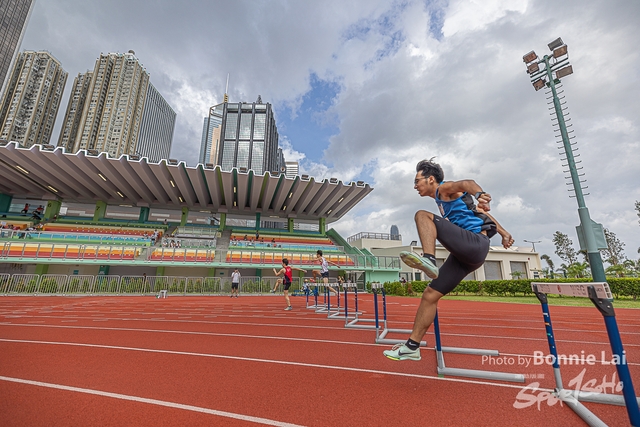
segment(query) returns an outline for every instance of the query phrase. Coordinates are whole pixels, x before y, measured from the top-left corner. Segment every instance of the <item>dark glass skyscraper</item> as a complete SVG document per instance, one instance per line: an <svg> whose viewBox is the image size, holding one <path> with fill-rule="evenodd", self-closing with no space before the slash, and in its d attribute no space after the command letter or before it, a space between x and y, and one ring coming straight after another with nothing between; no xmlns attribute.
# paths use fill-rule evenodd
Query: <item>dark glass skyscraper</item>
<svg viewBox="0 0 640 427"><path fill-rule="evenodd" d="M2 0L0 3L0 97L3 94L11 67L17 56L20 46L34 2L33 0Z"/></svg>
<svg viewBox="0 0 640 427"><path fill-rule="evenodd" d="M222 122L220 129L220 146L217 152L217 159L216 164L221 165L222 171L229 171L234 167L252 169L254 173L262 175L267 171L272 172L280 172L281 165L278 159L278 133L272 109L269 103L264 104L259 97L255 103L223 103Z"/></svg>

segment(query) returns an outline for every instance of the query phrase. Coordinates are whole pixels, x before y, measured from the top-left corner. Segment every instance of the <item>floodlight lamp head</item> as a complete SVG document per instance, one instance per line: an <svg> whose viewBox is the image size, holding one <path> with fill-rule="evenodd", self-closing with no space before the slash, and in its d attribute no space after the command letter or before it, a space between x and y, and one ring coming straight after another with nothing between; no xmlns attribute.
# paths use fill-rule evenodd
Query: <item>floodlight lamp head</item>
<svg viewBox="0 0 640 427"><path fill-rule="evenodd" d="M533 74L538 72L539 70L539 64L537 63L532 63L527 66L527 71L529 74Z"/></svg>
<svg viewBox="0 0 640 427"><path fill-rule="evenodd" d="M546 81L543 79L539 79L534 82L533 83L534 89L537 91L541 89L546 86Z"/></svg>
<svg viewBox="0 0 640 427"><path fill-rule="evenodd" d="M573 70L571 65L568 66L563 68L562 68L556 71L556 77L559 79L564 77L573 73Z"/></svg>
<svg viewBox="0 0 640 427"><path fill-rule="evenodd" d="M550 51L553 51L557 48L563 45L564 45L564 43L560 37L548 44Z"/></svg>
<svg viewBox="0 0 640 427"><path fill-rule="evenodd" d="M538 58L537 54L533 51L531 51L523 56L523 61L527 64L528 64L538 59Z"/></svg>
<svg viewBox="0 0 640 427"><path fill-rule="evenodd" d="M554 58L558 58L568 54L568 47L565 45L562 46L557 48L553 50L553 56Z"/></svg>

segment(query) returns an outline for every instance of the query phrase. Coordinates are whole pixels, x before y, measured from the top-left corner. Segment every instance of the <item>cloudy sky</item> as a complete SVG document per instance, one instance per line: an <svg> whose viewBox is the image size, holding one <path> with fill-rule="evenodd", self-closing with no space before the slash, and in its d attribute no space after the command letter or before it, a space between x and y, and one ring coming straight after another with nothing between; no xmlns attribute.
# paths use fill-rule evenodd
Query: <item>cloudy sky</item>
<svg viewBox="0 0 640 427"><path fill-rule="evenodd" d="M521 57L533 49L541 56L549 52L546 44L560 36L568 46L574 74L563 80L563 90L588 188L586 202L593 219L612 231L625 243L626 256L637 260L640 234L634 202L640 199L640 50L640 2L633 0L452 0L414 1L364 0L360 1L236 0L221 1L121 0L37 0L21 48L50 51L69 73L66 95L57 119L60 127L74 75L92 68L100 53L134 50L154 84L178 113L172 155L192 165L197 164L203 119L210 106L222 101L228 73L230 100L252 102L260 95L275 108L280 139L288 160L300 160L302 172L319 178L334 177L347 181L363 179L376 189L344 218L332 225L345 237L361 231L386 232L396 223L406 245L417 238L412 216L417 209L435 210L433 201L419 198L412 185L417 161L434 156L444 167L446 180L473 178L494 198L492 213L514 236L517 245L527 246L533 240L539 252L553 255L552 234L558 230L570 235L576 247L577 203L568 191L544 92L534 92Z"/></svg>

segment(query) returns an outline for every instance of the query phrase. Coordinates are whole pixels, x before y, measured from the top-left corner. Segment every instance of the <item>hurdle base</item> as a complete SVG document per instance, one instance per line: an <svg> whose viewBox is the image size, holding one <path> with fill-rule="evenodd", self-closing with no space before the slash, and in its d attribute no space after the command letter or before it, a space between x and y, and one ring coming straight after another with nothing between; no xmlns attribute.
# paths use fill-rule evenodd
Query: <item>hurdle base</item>
<svg viewBox="0 0 640 427"><path fill-rule="evenodd" d="M573 390L570 391L565 389L564 391L571 394L575 398L579 401L583 402L598 403L609 404L619 406L627 406L623 395L591 392L585 392ZM640 398L636 398L639 404L640 406Z"/></svg>
<svg viewBox="0 0 640 427"><path fill-rule="evenodd" d="M581 418L591 427L608 427L608 425L601 420L577 400L566 391L568 390L558 390L558 397L561 401L565 403Z"/></svg>
<svg viewBox="0 0 640 427"><path fill-rule="evenodd" d="M468 348L446 347L441 347L441 351L444 352L460 354L479 355L495 356L499 356L499 351L495 350L480 349Z"/></svg>
<svg viewBox="0 0 640 427"><path fill-rule="evenodd" d="M477 370L457 368L438 367L437 370L438 375L447 376L452 376L472 378L512 382L525 383L525 378L523 374L517 374L501 372Z"/></svg>
<svg viewBox="0 0 640 427"><path fill-rule="evenodd" d="M372 330L376 329L376 325L362 325L358 323L365 322L370 322L372 323L376 321L373 319L362 319L356 318L345 324L345 328L359 329L366 330Z"/></svg>
<svg viewBox="0 0 640 427"><path fill-rule="evenodd" d="M413 331L410 330L396 329L385 329L376 337L375 344L383 344L394 345L404 343L406 342L406 339L394 339L386 338L387 333L391 332L394 333L400 333L409 334ZM420 343L420 347L427 347L427 342L422 340Z"/></svg>

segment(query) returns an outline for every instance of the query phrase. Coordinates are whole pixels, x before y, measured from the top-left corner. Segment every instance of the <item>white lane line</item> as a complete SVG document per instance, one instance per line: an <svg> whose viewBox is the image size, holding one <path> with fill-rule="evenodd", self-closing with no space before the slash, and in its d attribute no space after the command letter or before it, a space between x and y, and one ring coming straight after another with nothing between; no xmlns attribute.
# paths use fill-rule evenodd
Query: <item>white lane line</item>
<svg viewBox="0 0 640 427"><path fill-rule="evenodd" d="M64 342L55 342L31 340L26 340L4 339L0 338L0 342L34 344L82 347L155 353L213 358L231 360L282 365L289 367L294 366L361 373L376 374L383 375L404 377L460 383L480 385L486 385L498 387L522 390L523 386L519 385L503 384L486 381L473 380L425 375L400 372L388 371L332 365L325 365L284 360L275 360L223 355L217 354L189 352L181 351L153 349L106 345ZM552 389L538 388L529 388L533 390L547 391L551 393Z"/></svg>
<svg viewBox="0 0 640 427"><path fill-rule="evenodd" d="M378 345L380 344L359 343L329 340L317 340L305 338L292 338L268 336L250 335L228 333L221 333L190 331L164 330L129 328L99 328L97 329L112 330L138 331L201 335L260 338L329 343L361 345ZM534 341L547 342L546 338L508 336L490 335L458 334L454 333L441 333L441 337L457 337L491 339L500 339L520 341ZM246 325L255 326L278 326L295 328L302 326L282 324L267 324L236 322L204 322L209 323L242 326ZM0 326L33 326L59 328L67 328L65 327L94 329L94 327L49 325L36 325L4 322L0 322ZM556 341L562 343L592 344L599 345L610 346L610 343L606 341L595 341L573 340L564 339L560 340L556 337ZM306 326L306 328L321 329L326 329L346 331L344 328L334 328L326 327ZM640 344L625 343L624 345L628 347L640 347ZM109 319L126 321L133 320L144 320L142 319Z"/></svg>
<svg viewBox="0 0 640 427"><path fill-rule="evenodd" d="M96 390L42 382L10 377L0 376L0 380L11 382L55 389L94 395L135 402L144 403L202 413L241 420L260 424L281 427L302 427L300 425L262 418L211 409L178 403L121 394Z"/></svg>
<svg viewBox="0 0 640 427"><path fill-rule="evenodd" d="M210 336L238 338L263 339L268 339L290 341L315 342L320 343L366 346L380 346L379 344L344 341L303 338L292 337L270 336L253 335L245 334L224 333L193 331L167 330L163 330L140 328L126 328L104 327L61 325L42 325L6 323L0 323L0 326L7 326L36 327L63 329L80 329L95 330L116 331L139 332L164 333L169 334L191 335Z"/></svg>

